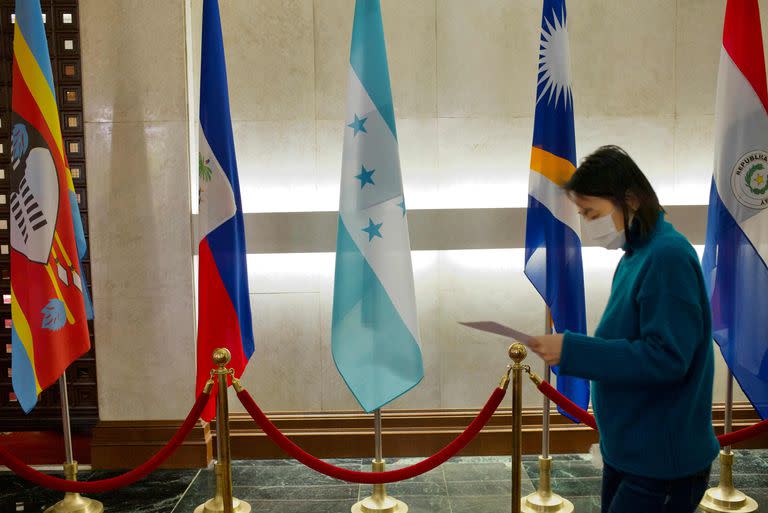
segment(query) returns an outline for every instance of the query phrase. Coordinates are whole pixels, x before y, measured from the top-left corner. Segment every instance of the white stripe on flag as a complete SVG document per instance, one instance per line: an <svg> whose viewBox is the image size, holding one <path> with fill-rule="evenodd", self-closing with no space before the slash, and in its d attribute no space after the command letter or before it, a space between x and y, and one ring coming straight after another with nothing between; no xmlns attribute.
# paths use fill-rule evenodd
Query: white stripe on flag
<svg viewBox="0 0 768 513"><path fill-rule="evenodd" d="M349 88L350 105L347 120L353 120L355 115L368 118L364 125L366 132L355 135L353 129L345 127L340 215L350 235L380 281L403 321L415 339L420 340L417 321L409 236L407 220L399 203L403 201L400 167L397 141L355 73L350 66ZM363 165L368 169L376 169L373 177L376 186L367 185L361 189L361 182L354 177L359 174ZM376 224L381 223L381 237L375 237L369 241L369 234L362 230L369 226L369 218Z"/></svg>
<svg viewBox="0 0 768 513"><path fill-rule="evenodd" d="M732 185L734 167L744 155L757 150L768 152L768 116L762 103L749 82L736 65L726 50L722 48L717 89L717 102L715 130L715 179L721 200L757 250L764 262L768 262L768 209L757 210L745 206L737 197Z"/></svg>
<svg viewBox="0 0 768 513"><path fill-rule="evenodd" d="M201 127L199 134L199 158L203 160L201 165L205 168L199 179L199 226L200 240L204 239L212 231L236 214L236 203L231 185L209 144Z"/></svg>
<svg viewBox="0 0 768 513"><path fill-rule="evenodd" d="M580 224L580 217L577 210L567 197L564 191L558 186L538 172L531 170L529 180L529 195L544 205L555 217L574 231L579 238L581 237Z"/></svg>

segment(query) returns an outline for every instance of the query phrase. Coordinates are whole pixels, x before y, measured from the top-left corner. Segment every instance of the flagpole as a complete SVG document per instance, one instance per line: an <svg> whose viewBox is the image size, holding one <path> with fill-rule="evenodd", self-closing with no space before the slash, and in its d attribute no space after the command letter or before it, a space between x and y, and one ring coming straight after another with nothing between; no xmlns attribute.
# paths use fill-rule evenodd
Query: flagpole
<svg viewBox="0 0 768 513"><path fill-rule="evenodd" d="M373 484L373 491L372 495L354 504L351 509L351 513L408 513L408 506L403 502L387 495L386 488L386 484ZM375 472L383 472L385 469L385 462L383 458L382 437L382 421L380 407L374 411L374 428L375 448L374 452L375 456L372 462L372 470Z"/></svg>
<svg viewBox="0 0 768 513"><path fill-rule="evenodd" d="M378 462L383 462L382 437L381 409L376 409L374 412L374 419L375 441L375 460Z"/></svg>
<svg viewBox="0 0 768 513"><path fill-rule="evenodd" d="M732 371L729 366L727 374L726 395L724 418L724 434L730 433L732 430L732 420L733 398L733 385L734 377ZM728 455L732 454L731 445L724 447L724 452Z"/></svg>
<svg viewBox="0 0 768 513"><path fill-rule="evenodd" d="M65 478L72 481L77 481L77 463L74 459L72 446L71 425L68 398L66 371L59 378L60 401L62 416L65 456L64 470ZM46 510L45 513L102 513L104 509L101 502L81 496L77 493L67 492L62 500Z"/></svg>
<svg viewBox="0 0 768 513"><path fill-rule="evenodd" d="M70 465L74 464L71 431L71 425L69 411L68 396L66 374L66 372L61 375L59 379L59 385L61 401L62 418L65 450L65 464Z"/></svg>
<svg viewBox="0 0 768 513"><path fill-rule="evenodd" d="M571 502L552 492L551 485L551 471L552 459L550 455L550 411L551 403L545 394L543 402L542 419L542 450L539 459L539 483L538 490L522 499L521 511L525 513L549 512L554 513L572 513L575 509ZM545 310L545 325L544 332L547 336L554 332L551 309L546 305ZM551 378L551 367L545 364L545 381L550 384Z"/></svg>
<svg viewBox="0 0 768 513"><path fill-rule="evenodd" d="M756 501L734 487L733 480L733 461L734 457L731 446L726 446L720 452L720 477L718 486L707 490L699 506L702 510L713 513L728 512L751 513L757 511L758 506ZM724 434L732 432L733 389L734 377L730 366L727 373L726 396L724 418Z"/></svg>

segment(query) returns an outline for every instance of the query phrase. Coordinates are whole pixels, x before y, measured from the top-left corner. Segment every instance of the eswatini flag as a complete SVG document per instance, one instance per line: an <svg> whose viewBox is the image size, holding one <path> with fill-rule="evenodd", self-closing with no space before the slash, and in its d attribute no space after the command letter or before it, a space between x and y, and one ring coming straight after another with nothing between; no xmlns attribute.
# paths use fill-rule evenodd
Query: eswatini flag
<svg viewBox="0 0 768 513"><path fill-rule="evenodd" d="M218 4L217 0L204 0L203 8L200 102L199 167L199 223L201 238L199 245L199 299L197 357L197 391L201 389L209 377L212 366L212 353L216 348L225 347L233 354L230 367L234 368L236 377L241 375L254 349L247 276L245 235L232 129L231 125L225 60ZM209 421L214 415L214 402L211 401L202 418Z"/></svg>
<svg viewBox="0 0 768 513"><path fill-rule="evenodd" d="M768 94L758 0L729 0L727 4L718 78L715 114L715 157L713 183L711 190L705 251L702 263L712 303L714 336L730 369L743 390L763 419L768 417Z"/></svg>
<svg viewBox="0 0 768 513"><path fill-rule="evenodd" d="M12 379L15 394L23 410L27 413L36 405L38 394L56 381L71 363L90 348L87 319L92 317L85 281L80 262L86 247L75 191L63 146L52 71L39 0L18 0L16 4L13 51L12 102L12 134L11 209Z"/></svg>

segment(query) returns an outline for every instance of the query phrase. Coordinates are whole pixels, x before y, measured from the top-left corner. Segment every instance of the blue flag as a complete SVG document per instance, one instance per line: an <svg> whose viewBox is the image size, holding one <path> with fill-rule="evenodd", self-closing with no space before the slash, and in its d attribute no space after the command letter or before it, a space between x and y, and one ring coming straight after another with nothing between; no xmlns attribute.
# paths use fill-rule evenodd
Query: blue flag
<svg viewBox="0 0 768 513"><path fill-rule="evenodd" d="M336 258L332 329L332 354L338 370L365 412L374 411L402 395L419 383L423 376L406 210L403 192L396 130L379 0L356 0L348 82L347 122L345 126Z"/></svg>
<svg viewBox="0 0 768 513"><path fill-rule="evenodd" d="M565 0L544 0L542 22L534 131L529 182L529 198L526 233L525 273L551 310L555 331L561 333L566 330L581 333L586 333L586 320L580 233L580 222L577 209L568 199L561 188L575 172L576 158L573 101ZM580 407L587 408L589 401L589 381L569 376L557 376L557 388Z"/></svg>

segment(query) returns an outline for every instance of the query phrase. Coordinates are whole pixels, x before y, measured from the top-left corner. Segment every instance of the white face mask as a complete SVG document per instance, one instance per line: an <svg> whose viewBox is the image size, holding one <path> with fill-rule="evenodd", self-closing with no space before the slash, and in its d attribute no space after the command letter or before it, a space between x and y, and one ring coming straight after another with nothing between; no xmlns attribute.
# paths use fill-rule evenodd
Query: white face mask
<svg viewBox="0 0 768 513"><path fill-rule="evenodd" d="M581 229L583 237L599 246L609 249L619 249L623 247L626 241L624 230L617 230L612 217L613 211L608 214L593 220L582 219Z"/></svg>

